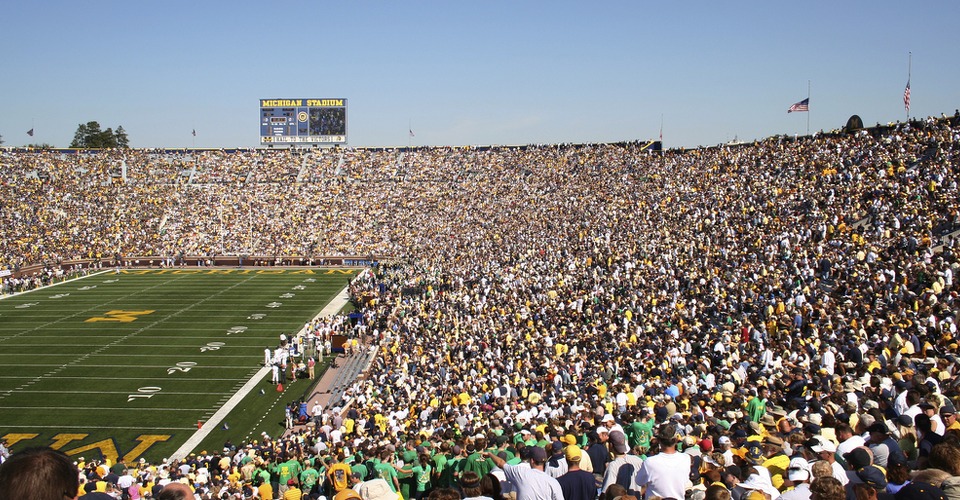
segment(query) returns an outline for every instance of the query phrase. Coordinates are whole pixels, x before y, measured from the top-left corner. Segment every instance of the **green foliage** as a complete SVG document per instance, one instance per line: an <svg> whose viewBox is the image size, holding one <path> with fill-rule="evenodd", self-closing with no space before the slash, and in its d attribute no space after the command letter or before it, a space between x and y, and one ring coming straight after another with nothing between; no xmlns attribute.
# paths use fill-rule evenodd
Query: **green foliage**
<svg viewBox="0 0 960 500"><path fill-rule="evenodd" d="M46 143L32 143L26 145L25 148L34 149L38 149L45 150L54 149L54 146L50 144Z"/></svg>
<svg viewBox="0 0 960 500"><path fill-rule="evenodd" d="M119 126L115 132L111 127L101 131L101 125L97 121L92 121L85 124L79 124L69 148L94 149L129 148L129 139L123 127Z"/></svg>

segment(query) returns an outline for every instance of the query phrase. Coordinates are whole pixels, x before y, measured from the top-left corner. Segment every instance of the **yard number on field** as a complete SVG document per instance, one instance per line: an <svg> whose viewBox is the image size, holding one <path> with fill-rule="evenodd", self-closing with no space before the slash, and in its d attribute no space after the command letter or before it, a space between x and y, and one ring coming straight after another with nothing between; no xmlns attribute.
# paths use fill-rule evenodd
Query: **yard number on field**
<svg viewBox="0 0 960 500"><path fill-rule="evenodd" d="M172 374L178 372L184 373L188 372L198 364L195 362L179 362L174 366L167 369L167 374Z"/></svg>
<svg viewBox="0 0 960 500"><path fill-rule="evenodd" d="M226 344L222 342L210 342L200 348L200 351L203 352L218 350Z"/></svg>
<svg viewBox="0 0 960 500"><path fill-rule="evenodd" d="M129 395L127 401L130 402L136 399L147 399L152 398L154 394L163 390L159 387L149 386L151 387L143 387L139 388L137 393Z"/></svg>

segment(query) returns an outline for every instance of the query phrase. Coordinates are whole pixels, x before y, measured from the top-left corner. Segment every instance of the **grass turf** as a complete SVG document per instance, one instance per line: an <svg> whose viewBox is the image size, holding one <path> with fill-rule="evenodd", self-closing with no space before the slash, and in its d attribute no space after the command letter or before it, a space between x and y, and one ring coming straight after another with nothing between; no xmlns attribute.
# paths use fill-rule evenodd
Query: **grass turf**
<svg viewBox="0 0 960 500"><path fill-rule="evenodd" d="M280 333L292 334L323 309L358 271L342 269L186 269L138 270L94 275L0 300L0 436L6 437L14 450L29 446L51 446L88 459L99 455L130 462L142 457L153 462L170 455L197 430L198 421L206 421L262 367L264 347L276 347ZM256 440L263 431L273 436L282 432L283 405L307 392L308 380L287 384L283 393L277 392L267 376L195 450L220 449L226 441ZM318 379L329 360L322 360L317 368Z"/></svg>

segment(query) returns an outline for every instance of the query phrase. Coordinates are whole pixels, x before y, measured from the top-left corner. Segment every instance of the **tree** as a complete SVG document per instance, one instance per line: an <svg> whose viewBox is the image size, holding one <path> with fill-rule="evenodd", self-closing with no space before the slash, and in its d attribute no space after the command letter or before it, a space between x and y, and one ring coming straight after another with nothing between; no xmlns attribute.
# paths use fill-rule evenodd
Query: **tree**
<svg viewBox="0 0 960 500"><path fill-rule="evenodd" d="M45 150L54 149L54 148L51 144L45 143L32 143L24 146L25 148L32 149L38 149Z"/></svg>
<svg viewBox="0 0 960 500"><path fill-rule="evenodd" d="M100 124L94 120L85 124L79 124L73 140L69 147L73 148L93 148L97 149L118 148L129 148L129 138L121 125L114 133L112 127L102 131Z"/></svg>
<svg viewBox="0 0 960 500"><path fill-rule="evenodd" d="M114 134L115 139L117 144L117 147L122 148L129 148L129 139L124 128L120 125L116 130Z"/></svg>
<svg viewBox="0 0 960 500"><path fill-rule="evenodd" d="M2 145L4 143L3 138L2 134L1 136L0 134L0 145Z"/></svg>

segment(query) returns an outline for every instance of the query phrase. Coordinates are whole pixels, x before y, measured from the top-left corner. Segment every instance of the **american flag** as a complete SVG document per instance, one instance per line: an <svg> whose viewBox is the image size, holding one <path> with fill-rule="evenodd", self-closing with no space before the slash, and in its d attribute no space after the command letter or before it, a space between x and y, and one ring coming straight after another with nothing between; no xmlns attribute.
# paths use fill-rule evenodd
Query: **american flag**
<svg viewBox="0 0 960 500"><path fill-rule="evenodd" d="M904 105L906 110L908 113L910 109L911 91L909 78L904 91L903 98Z"/></svg>
<svg viewBox="0 0 960 500"><path fill-rule="evenodd" d="M794 112L809 112L809 98L807 98L790 106L787 112L789 113Z"/></svg>
<svg viewBox="0 0 960 500"><path fill-rule="evenodd" d="M408 128L409 137L415 137L415 135L412 129Z"/></svg>

